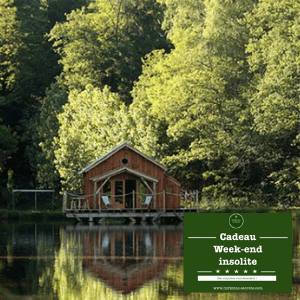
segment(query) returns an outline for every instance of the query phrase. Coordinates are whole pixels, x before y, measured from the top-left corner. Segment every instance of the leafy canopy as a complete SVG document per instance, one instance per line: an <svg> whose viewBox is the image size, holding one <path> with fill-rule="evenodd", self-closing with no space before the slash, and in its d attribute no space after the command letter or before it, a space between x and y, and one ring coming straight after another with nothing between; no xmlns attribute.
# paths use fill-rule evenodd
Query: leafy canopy
<svg viewBox="0 0 300 300"><path fill-rule="evenodd" d="M149 155L153 155L154 149L149 146L155 144L155 139L148 128L147 118L142 121L134 121L137 112L134 109L130 110L121 102L120 98L116 93L112 93L107 86L102 90L89 85L83 92L74 91L69 94L68 101L63 107L63 111L58 115L59 125L58 137L54 139L56 144L55 157L55 163L62 179L64 187L68 189L78 191L81 187L80 178L77 173L94 160L101 156L122 142L127 141L132 145Z"/></svg>
<svg viewBox="0 0 300 300"><path fill-rule="evenodd" d="M66 86L70 90L74 89L83 90L89 84L102 88L106 85L110 86L113 92L118 92L124 102L129 103L131 98L130 93L133 83L141 73L141 58L146 54L157 48L168 48L164 32L161 28L161 23L163 16L163 11L160 5L154 0L146 0L142 1L134 0L95 0L87 7L73 11L67 17L67 21L63 23L57 23L51 31L50 40L54 42L54 46L61 57L60 62L64 68L60 77L60 83Z"/></svg>

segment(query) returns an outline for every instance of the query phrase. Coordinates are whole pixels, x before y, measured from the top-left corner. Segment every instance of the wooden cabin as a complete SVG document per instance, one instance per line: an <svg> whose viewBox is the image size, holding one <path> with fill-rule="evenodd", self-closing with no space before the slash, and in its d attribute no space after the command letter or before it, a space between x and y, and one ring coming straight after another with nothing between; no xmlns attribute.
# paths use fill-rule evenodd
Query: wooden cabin
<svg viewBox="0 0 300 300"><path fill-rule="evenodd" d="M180 183L176 180L166 174L167 169L159 163L126 143L123 143L107 153L102 157L94 161L80 172L83 176L83 194L88 198L89 209L118 209L122 210L131 209L153 209L162 210L170 208L180 208Z"/></svg>

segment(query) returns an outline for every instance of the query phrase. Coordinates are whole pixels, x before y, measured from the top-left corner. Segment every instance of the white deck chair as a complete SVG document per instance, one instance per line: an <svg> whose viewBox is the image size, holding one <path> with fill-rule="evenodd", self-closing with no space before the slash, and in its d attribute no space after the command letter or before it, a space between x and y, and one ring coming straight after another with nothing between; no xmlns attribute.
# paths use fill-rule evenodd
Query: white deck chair
<svg viewBox="0 0 300 300"><path fill-rule="evenodd" d="M110 206L112 206L112 204L109 200L109 197L105 195L101 197L103 198L102 199L104 203L107 208Z"/></svg>
<svg viewBox="0 0 300 300"><path fill-rule="evenodd" d="M147 195L145 198L145 200L143 204L142 202L142 207L144 207L148 208L148 206L149 206L151 201L153 197L152 195Z"/></svg>

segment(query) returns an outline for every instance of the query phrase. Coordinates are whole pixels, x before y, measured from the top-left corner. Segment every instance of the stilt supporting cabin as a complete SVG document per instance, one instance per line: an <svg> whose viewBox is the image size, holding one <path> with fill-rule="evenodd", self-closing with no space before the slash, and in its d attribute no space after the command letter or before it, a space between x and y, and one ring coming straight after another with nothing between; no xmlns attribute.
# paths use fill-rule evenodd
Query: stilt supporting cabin
<svg viewBox="0 0 300 300"><path fill-rule="evenodd" d="M187 211L180 209L180 193L181 187L179 182L165 173L167 169L159 163L126 143L123 143L89 165L79 172L83 177L83 187L82 195L71 199L70 203L65 199L63 204L65 216L79 220L98 221L104 218L133 218L137 221L141 221L148 220L157 221L163 218L175 218L179 220L183 220L183 213Z"/></svg>

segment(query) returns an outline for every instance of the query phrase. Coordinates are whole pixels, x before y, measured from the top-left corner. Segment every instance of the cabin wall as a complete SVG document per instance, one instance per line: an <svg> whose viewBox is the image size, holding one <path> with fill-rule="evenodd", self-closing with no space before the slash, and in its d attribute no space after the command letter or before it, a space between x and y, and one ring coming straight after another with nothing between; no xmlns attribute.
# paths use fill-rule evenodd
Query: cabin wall
<svg viewBox="0 0 300 300"><path fill-rule="evenodd" d="M166 192L166 208L180 208L180 188L181 190L180 184L175 181L175 180L168 176L165 176L165 184L164 189Z"/></svg>

